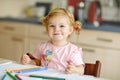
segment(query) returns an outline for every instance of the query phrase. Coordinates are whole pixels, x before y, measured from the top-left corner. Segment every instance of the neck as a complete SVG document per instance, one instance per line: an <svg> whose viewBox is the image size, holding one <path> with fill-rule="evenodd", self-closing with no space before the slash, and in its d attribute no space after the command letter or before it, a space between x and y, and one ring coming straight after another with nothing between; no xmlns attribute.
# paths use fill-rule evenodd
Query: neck
<svg viewBox="0 0 120 80"><path fill-rule="evenodd" d="M67 42L69 41L51 41L52 44L56 46L63 46L69 43Z"/></svg>

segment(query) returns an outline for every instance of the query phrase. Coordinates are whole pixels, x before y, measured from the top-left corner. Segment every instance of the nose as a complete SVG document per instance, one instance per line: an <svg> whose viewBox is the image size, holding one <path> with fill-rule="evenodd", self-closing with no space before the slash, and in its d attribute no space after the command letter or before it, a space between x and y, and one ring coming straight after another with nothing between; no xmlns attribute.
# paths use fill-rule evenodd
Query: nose
<svg viewBox="0 0 120 80"><path fill-rule="evenodd" d="M54 26L54 31L59 31L60 29L60 28L56 26L55 28Z"/></svg>

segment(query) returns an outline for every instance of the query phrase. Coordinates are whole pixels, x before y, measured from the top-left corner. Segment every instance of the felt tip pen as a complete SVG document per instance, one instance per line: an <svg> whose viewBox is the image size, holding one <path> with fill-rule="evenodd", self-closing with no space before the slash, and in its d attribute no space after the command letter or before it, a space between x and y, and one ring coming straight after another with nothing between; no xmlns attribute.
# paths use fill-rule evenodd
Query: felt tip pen
<svg viewBox="0 0 120 80"><path fill-rule="evenodd" d="M8 76L9 76L14 80L18 80L16 77L9 72L6 72Z"/></svg>
<svg viewBox="0 0 120 80"><path fill-rule="evenodd" d="M5 80L6 74L4 74L1 80Z"/></svg>
<svg viewBox="0 0 120 80"><path fill-rule="evenodd" d="M23 76L36 78L41 78L47 80L45 79L50 80L65 80L65 78L61 78L57 77L46 76L34 75L35 74L31 75L27 74L22 74L20 73L16 75L21 76Z"/></svg>
<svg viewBox="0 0 120 80"><path fill-rule="evenodd" d="M29 75L29 77L40 78L44 79L57 80L65 80L65 78L54 77L44 76L33 75Z"/></svg>
<svg viewBox="0 0 120 80"><path fill-rule="evenodd" d="M65 80L65 78L54 77L48 76L43 76L32 74L34 75L30 74L32 75L26 74L22 74L20 73L15 75L21 76L32 77L37 78L41 78L47 80L45 79L50 80Z"/></svg>
<svg viewBox="0 0 120 80"><path fill-rule="evenodd" d="M49 68L45 67L37 67L39 68L34 68L22 70L16 71L14 72L18 73L25 73L38 71L47 70Z"/></svg>
<svg viewBox="0 0 120 80"><path fill-rule="evenodd" d="M15 75L18 80L23 80L18 76L20 75L15 74L17 75Z"/></svg>

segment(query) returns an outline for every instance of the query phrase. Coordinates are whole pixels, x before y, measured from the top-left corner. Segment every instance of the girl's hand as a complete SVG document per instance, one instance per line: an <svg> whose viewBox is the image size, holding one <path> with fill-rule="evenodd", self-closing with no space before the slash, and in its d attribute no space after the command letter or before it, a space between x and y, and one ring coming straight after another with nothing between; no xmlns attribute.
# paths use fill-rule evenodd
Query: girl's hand
<svg viewBox="0 0 120 80"><path fill-rule="evenodd" d="M67 73L76 73L77 68L75 67L77 66L73 66L75 65L71 62L68 62L68 65L65 71Z"/></svg>
<svg viewBox="0 0 120 80"><path fill-rule="evenodd" d="M65 71L65 73L76 73L81 75L84 74L84 66L83 65L77 66L75 66L72 62L68 62L68 65Z"/></svg>
<svg viewBox="0 0 120 80"><path fill-rule="evenodd" d="M32 60L30 58L28 55L24 54L21 59L22 64L30 64Z"/></svg>

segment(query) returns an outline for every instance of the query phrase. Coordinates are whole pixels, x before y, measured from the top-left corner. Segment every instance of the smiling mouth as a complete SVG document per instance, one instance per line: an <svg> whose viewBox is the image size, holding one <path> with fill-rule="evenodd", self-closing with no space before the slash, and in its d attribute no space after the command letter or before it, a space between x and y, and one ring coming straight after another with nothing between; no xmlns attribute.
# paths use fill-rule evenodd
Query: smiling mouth
<svg viewBox="0 0 120 80"><path fill-rule="evenodd" d="M59 33L55 33L52 35L61 35Z"/></svg>

